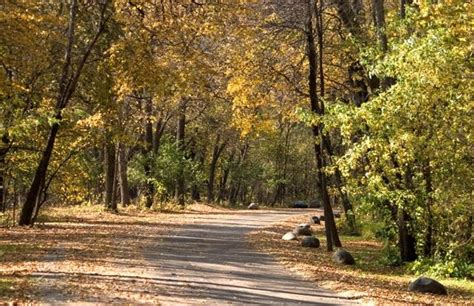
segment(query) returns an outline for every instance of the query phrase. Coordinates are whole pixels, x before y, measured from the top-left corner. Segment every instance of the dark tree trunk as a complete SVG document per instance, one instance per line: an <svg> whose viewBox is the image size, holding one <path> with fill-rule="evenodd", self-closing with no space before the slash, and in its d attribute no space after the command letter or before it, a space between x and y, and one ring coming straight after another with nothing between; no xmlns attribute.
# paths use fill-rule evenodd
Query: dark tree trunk
<svg viewBox="0 0 474 306"><path fill-rule="evenodd" d="M207 202L211 203L212 202L214 201L214 193L215 177L217 165L217 163L222 152L225 147L225 143L220 144L220 135L217 135L216 143L215 143L211 160L209 170L209 175L207 187Z"/></svg>
<svg viewBox="0 0 474 306"><path fill-rule="evenodd" d="M406 6L409 5L410 5L414 2L411 0L400 0L400 18L403 19L406 17Z"/></svg>
<svg viewBox="0 0 474 306"><path fill-rule="evenodd" d="M107 140L105 147L104 157L105 156L104 162L105 182L105 187L104 200L106 208L115 212L117 209L116 197L114 195L115 191L116 169L116 153L115 146L111 141ZM110 139L109 137L106 139Z"/></svg>
<svg viewBox="0 0 474 306"><path fill-rule="evenodd" d="M178 118L176 140L177 142L177 147L184 159L185 151L185 136L186 114L186 101L182 101L180 107L179 116ZM185 206L185 193L186 189L185 187L184 166L181 158L179 167L179 171L178 176L176 182L176 200L180 206Z"/></svg>
<svg viewBox="0 0 474 306"><path fill-rule="evenodd" d="M125 145L121 143L119 146L118 158L119 162L118 162L120 186L120 193L121 203L123 206L127 206L131 203L130 197L130 193L127 174L128 167L128 163Z"/></svg>
<svg viewBox="0 0 474 306"><path fill-rule="evenodd" d="M147 180L145 184L145 204L146 208L151 208L154 202L154 198L155 190L153 182L152 184L153 173L153 169L154 155L152 150L153 148L153 126L151 118L153 114L153 109L152 98L147 98L145 105L146 120L145 125L145 136L144 134L145 145L144 149L145 161L144 170Z"/></svg>
<svg viewBox="0 0 474 306"><path fill-rule="evenodd" d="M433 214L432 209L433 201L433 197L432 192L433 194L432 180L431 169L429 161L424 165L423 173L423 177L425 182L426 204L425 211L426 209L426 220L427 226L425 239L424 250L424 255L427 257L431 257L433 254L432 249L433 251Z"/></svg>
<svg viewBox="0 0 474 306"><path fill-rule="evenodd" d="M387 37L385 31L385 19L384 4L384 0L372 0L373 11L374 15L374 22L376 27L376 31L379 42L380 47L383 53L386 53L388 49L388 44Z"/></svg>
<svg viewBox="0 0 474 306"><path fill-rule="evenodd" d="M399 219L399 244L400 254L402 261L407 262L411 262L417 259L416 248L416 241L414 237L410 232L409 226L411 219L408 213L404 210L400 210Z"/></svg>
<svg viewBox="0 0 474 306"><path fill-rule="evenodd" d="M6 210L6 193L7 193L5 180L6 158L8 152L10 148L9 146L9 142L10 142L7 135L3 135L0 145L0 210L3 212L7 211Z"/></svg>
<svg viewBox="0 0 474 306"><path fill-rule="evenodd" d="M319 191L323 202L325 219L325 225L327 244L327 250L332 251L334 247L341 247L342 245L339 238L336 227L333 213L327 188L327 183L326 176L324 172L325 165L323 153L322 129L321 125L313 125L312 130L315 143L314 146L317 168L317 172L319 187ZM312 112L323 116L323 110L319 103L317 87L316 81L317 77L317 61L318 59L316 51L314 39L313 17L314 4L312 0L308 0L308 13L306 34L307 48L307 55L309 67L309 73L308 78L310 102Z"/></svg>
<svg viewBox="0 0 474 306"><path fill-rule="evenodd" d="M165 130L168 122L171 117L169 114L164 114L166 115L162 115L157 121L155 125L155 131L153 134L153 151L155 156L159 155L158 154L161 143L161 140Z"/></svg>
<svg viewBox="0 0 474 306"><path fill-rule="evenodd" d="M412 219L406 208L401 208L398 210L399 216L399 220L398 224L399 228L399 244L401 259L406 262L410 262L417 259L416 248L416 240L411 228L410 227ZM414 189L413 179L413 173L410 166L407 166L405 173L405 182L407 189L412 190ZM402 189L402 175L398 171L396 175L398 182L398 189ZM392 161L396 169L400 169L400 166L393 155L392 157Z"/></svg>
<svg viewBox="0 0 474 306"><path fill-rule="evenodd" d="M233 161L235 155L235 151L233 150L229 157L227 164L222 171L224 173L222 173L219 185L219 192L217 201L220 202L225 199L229 199L226 196L226 191L227 183L230 171L231 165Z"/></svg>

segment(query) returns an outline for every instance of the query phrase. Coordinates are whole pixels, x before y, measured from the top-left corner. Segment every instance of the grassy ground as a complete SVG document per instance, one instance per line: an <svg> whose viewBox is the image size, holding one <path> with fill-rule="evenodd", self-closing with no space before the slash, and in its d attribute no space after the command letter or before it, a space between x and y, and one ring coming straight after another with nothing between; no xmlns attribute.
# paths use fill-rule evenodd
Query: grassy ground
<svg viewBox="0 0 474 306"><path fill-rule="evenodd" d="M293 229L295 225L308 222L310 215L291 218L283 222L271 225L261 230L251 233L248 238L250 243L256 248L271 254L293 271L298 272L322 287L338 291L355 298L361 298L366 302L373 302L381 304L391 303L442 304L453 303L472 304L474 297L474 282L467 280L445 279L437 279L447 287L449 295L445 297L428 294L415 294L407 290L409 282L417 277L406 272L404 267L388 267L381 264L380 260L382 256L382 245L375 241L359 237L341 236L343 246L356 258L356 266L341 266L332 262L332 253L325 251L324 225L312 225L315 234L321 242L321 248L313 249L301 247L298 241L286 241L280 240L283 234Z"/></svg>

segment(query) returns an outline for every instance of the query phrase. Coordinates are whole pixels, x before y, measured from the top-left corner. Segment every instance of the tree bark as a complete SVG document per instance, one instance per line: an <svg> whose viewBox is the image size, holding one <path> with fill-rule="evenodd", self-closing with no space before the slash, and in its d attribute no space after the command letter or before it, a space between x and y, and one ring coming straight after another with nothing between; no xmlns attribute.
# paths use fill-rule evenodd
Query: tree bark
<svg viewBox="0 0 474 306"><path fill-rule="evenodd" d="M429 161L425 163L423 170L423 176L425 183L426 202L425 206L426 220L427 226L425 238L424 253L425 257L431 257L433 254L432 250L433 248L433 214L432 209L433 201L433 197L432 192L433 194L432 180L431 167Z"/></svg>
<svg viewBox="0 0 474 306"><path fill-rule="evenodd" d="M318 180L319 182L319 191L323 201L325 220L325 225L327 244L327 250L332 251L334 247L341 247L342 245L339 238L336 227L333 213L327 188L327 183L326 176L324 172L325 164L323 153L322 128L320 124L312 126L312 131L315 143L314 146L314 150L316 159ZM319 103L316 79L317 79L317 61L318 59L314 40L313 17L314 4L312 0L308 0L306 37L307 47L307 56L309 67L309 73L308 78L310 102L312 112L319 115L323 115L322 108Z"/></svg>
<svg viewBox="0 0 474 306"><path fill-rule="evenodd" d="M146 115L145 122L145 133L144 138L145 142L144 149L145 162L144 169L145 175L147 180L145 184L145 204L146 208L151 208L154 202L155 187L152 182L153 176L153 164L154 160L153 147L153 126L151 116L152 118L153 108L152 99L147 97L145 104L145 111Z"/></svg>
<svg viewBox="0 0 474 306"><path fill-rule="evenodd" d="M183 160L185 157L185 137L186 115L186 101L182 100L180 106L179 115L177 125L177 133L176 135L177 147L181 155L179 170L178 176L176 182L176 193L175 197L179 205L184 206L185 204L185 193L186 189L185 186L184 167Z"/></svg>
<svg viewBox="0 0 474 306"><path fill-rule="evenodd" d="M221 144L220 143L220 135L217 135L216 143L215 143L211 160L210 164L207 191L207 202L210 203L214 201L214 191L215 175L216 171L217 163L222 152L225 147L225 142Z"/></svg>
<svg viewBox="0 0 474 306"><path fill-rule="evenodd" d="M120 142L118 152L118 161L120 189L120 195L121 203L124 207L128 206L131 202L130 197L130 193L127 174L128 168L128 162L126 154L126 146Z"/></svg>
<svg viewBox="0 0 474 306"><path fill-rule="evenodd" d="M374 15L374 23L376 27L376 31L379 42L380 47L383 53L386 53L388 50L388 44L387 37L385 31L385 19L384 4L384 0L372 0L373 11Z"/></svg>
<svg viewBox="0 0 474 306"><path fill-rule="evenodd" d="M105 205L107 209L113 211L117 211L117 207L116 198L114 194L115 193L116 169L116 152L114 143L109 140L109 136L106 142L104 155L105 157L104 161L105 165L104 164L105 180L105 190L104 199Z"/></svg>
<svg viewBox="0 0 474 306"><path fill-rule="evenodd" d="M399 219L399 246L401 259L405 262L409 262L413 261L417 259L416 248L416 241L414 237L410 232L409 226L411 219L407 212L404 210L400 210Z"/></svg>
<svg viewBox="0 0 474 306"><path fill-rule="evenodd" d="M3 212L7 211L6 210L6 192L7 194L5 179L6 157L8 152L10 148L9 144L10 142L7 135L5 134L2 138L0 144L0 210Z"/></svg>

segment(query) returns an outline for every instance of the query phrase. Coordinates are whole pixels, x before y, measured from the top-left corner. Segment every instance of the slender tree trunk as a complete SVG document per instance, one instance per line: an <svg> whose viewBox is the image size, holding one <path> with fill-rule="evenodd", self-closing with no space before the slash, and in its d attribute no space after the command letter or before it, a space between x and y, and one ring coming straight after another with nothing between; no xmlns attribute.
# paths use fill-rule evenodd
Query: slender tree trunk
<svg viewBox="0 0 474 306"><path fill-rule="evenodd" d="M408 213L404 210L400 210L399 215L399 246L401 258L404 262L409 262L413 261L417 259L416 248L416 240L410 232L409 226L411 219Z"/></svg>
<svg viewBox="0 0 474 306"><path fill-rule="evenodd" d="M219 185L219 193L217 201L220 202L225 199L229 199L226 196L226 191L227 183L230 171L231 165L233 161L235 154L235 150L233 150L230 155L227 164L222 171L221 179Z"/></svg>
<svg viewBox="0 0 474 306"><path fill-rule="evenodd" d="M119 144L118 160L119 160L118 164L120 188L120 195L121 203L124 207L128 206L131 202L130 197L130 193L127 174L128 168L128 162L126 154L126 146L122 143Z"/></svg>
<svg viewBox="0 0 474 306"><path fill-rule="evenodd" d="M155 187L152 182L153 176L153 164L154 160L153 147L153 126L152 121L153 109L152 98L147 98L145 104L146 121L145 124L145 145L144 149L145 161L144 170L147 180L145 184L145 204L146 208L151 208L154 202Z"/></svg>
<svg viewBox="0 0 474 306"><path fill-rule="evenodd" d="M401 259L406 262L410 262L417 259L416 246L416 239L410 227L412 219L408 212L406 208L398 208L399 218L399 244ZM408 165L405 174L405 184L409 190L413 190L414 188L412 177L413 175L411 168ZM402 189L402 176L399 171L396 175L398 182L398 189ZM395 167L396 168L400 169L400 166L394 157L392 155L392 161Z"/></svg>
<svg viewBox="0 0 474 306"><path fill-rule="evenodd" d="M425 206L426 212L426 220L427 226L425 239L424 252L425 257L431 257L433 254L432 249L433 251L433 214L432 210L433 200L433 195L432 178L431 169L429 161L424 165L423 176L425 183L426 202Z"/></svg>
<svg viewBox="0 0 474 306"><path fill-rule="evenodd" d="M111 141L107 140L105 147L104 157L105 155L104 164L105 162L104 169L105 175L105 189L104 200L106 208L113 211L117 211L117 207L114 194L115 177L116 171L116 166L115 168L116 162L115 145Z"/></svg>
<svg viewBox="0 0 474 306"><path fill-rule="evenodd" d="M326 176L324 172L325 165L323 153L322 129L321 125L313 125L312 130L315 143L314 148L316 160L320 194L322 198L324 209L327 246L327 251L332 251L334 247L342 247L337 231L327 188L327 183ZM319 103L317 87L316 81L317 77L317 57L314 39L313 18L314 4L312 0L308 0L308 16L306 33L307 47L307 55L309 67L309 73L308 78L311 109L315 114L323 115L322 109Z"/></svg>
<svg viewBox="0 0 474 306"><path fill-rule="evenodd" d="M220 144L220 135L217 135L217 137L212 156L209 169L209 173L207 196L207 201L210 203L214 201L214 189L215 177L217 165L217 163L222 152L225 146L225 143Z"/></svg>
<svg viewBox="0 0 474 306"><path fill-rule="evenodd" d="M9 141L8 137L4 134L0 143L0 210L5 213L6 207L6 192L7 194L5 178L6 162L6 157L10 147L7 145L9 145Z"/></svg>
<svg viewBox="0 0 474 306"><path fill-rule="evenodd" d="M385 19L384 4L384 0L372 0L373 11L374 15L374 22L376 27L376 31L379 42L380 47L383 53L386 53L388 49L388 42L387 37L385 31Z"/></svg>
<svg viewBox="0 0 474 306"><path fill-rule="evenodd" d="M181 101L180 109L177 126L177 131L176 138L178 150L180 151L182 158L184 158L185 152L185 136L186 114L186 101ZM182 159L180 162L178 176L176 182L176 199L179 205L184 206L185 204L185 192L186 190L185 186L184 167Z"/></svg>

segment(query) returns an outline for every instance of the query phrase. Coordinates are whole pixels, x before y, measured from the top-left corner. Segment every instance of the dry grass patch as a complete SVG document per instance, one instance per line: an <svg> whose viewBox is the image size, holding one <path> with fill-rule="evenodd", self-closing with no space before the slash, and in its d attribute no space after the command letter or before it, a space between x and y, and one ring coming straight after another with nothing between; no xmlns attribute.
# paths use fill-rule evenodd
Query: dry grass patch
<svg viewBox="0 0 474 306"><path fill-rule="evenodd" d="M319 286L341 292L346 295L361 299L366 302L373 302L383 304L389 303L444 304L472 304L474 293L474 281L440 280L448 289L450 295L445 297L428 294L418 294L407 291L408 283L416 276L407 274L403 267L387 267L378 263L381 257L382 245L375 241L367 241L360 237L341 237L344 248L352 254L356 261L356 266L343 266L335 264L332 260L332 253L326 251L326 247L324 235L324 225L313 225L312 227L322 246L318 249L302 248L298 241L285 241L281 240L282 235L291 230L299 223L306 223L311 215L309 214L304 216L292 217L282 222L271 225L258 231L252 232L248 237L250 244L254 247L273 255L288 268L299 273L312 280Z"/></svg>

